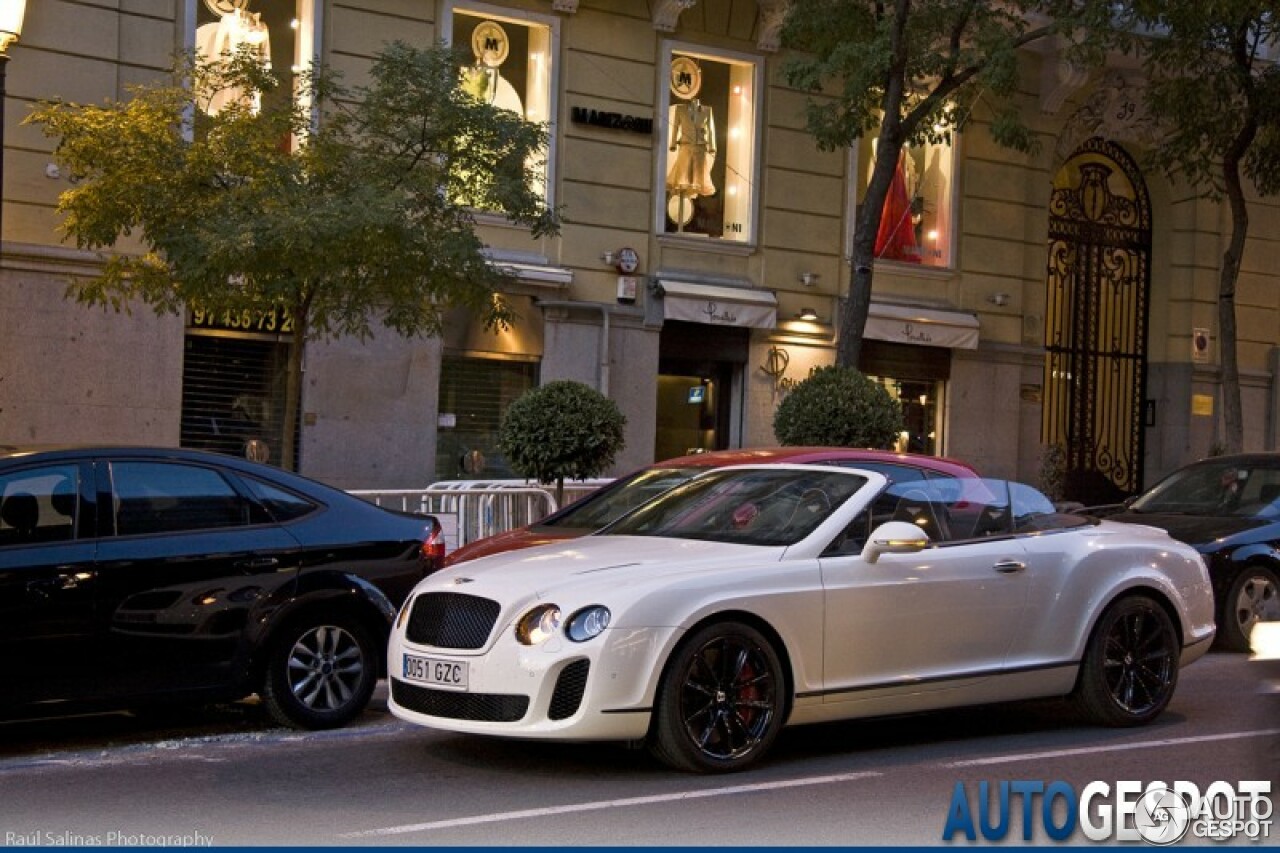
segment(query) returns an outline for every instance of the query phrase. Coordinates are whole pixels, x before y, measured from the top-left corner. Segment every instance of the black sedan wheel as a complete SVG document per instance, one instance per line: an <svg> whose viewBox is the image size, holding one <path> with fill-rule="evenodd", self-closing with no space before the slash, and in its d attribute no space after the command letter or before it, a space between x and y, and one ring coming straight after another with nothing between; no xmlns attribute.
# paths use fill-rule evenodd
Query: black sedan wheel
<svg viewBox="0 0 1280 853"><path fill-rule="evenodd" d="M299 728L318 729L342 726L362 712L370 699L378 674L377 648L367 629L353 619L338 617L318 617L296 621L280 633L270 655L263 698L272 716L282 724Z"/></svg>
<svg viewBox="0 0 1280 853"><path fill-rule="evenodd" d="M1225 648L1235 651L1248 651L1250 647L1250 634L1254 625L1260 621L1280 621L1280 583L1275 572L1263 566L1250 566L1245 568L1232 584L1224 600L1219 626L1220 634L1220 644Z"/></svg>
<svg viewBox="0 0 1280 853"><path fill-rule="evenodd" d="M1159 715L1170 701L1177 683L1180 652L1177 635L1170 617L1158 603L1147 596L1135 595L1116 600L1103 614L1089 641L1074 697L1078 706L1091 721L1108 726L1133 726L1149 722Z"/></svg>
<svg viewBox="0 0 1280 853"><path fill-rule="evenodd" d="M699 772L741 771L759 759L772 743L783 723L785 681L779 657L768 640L754 628L740 623L722 623L705 627L692 635L671 656L661 682L650 746L656 757L678 769Z"/></svg>

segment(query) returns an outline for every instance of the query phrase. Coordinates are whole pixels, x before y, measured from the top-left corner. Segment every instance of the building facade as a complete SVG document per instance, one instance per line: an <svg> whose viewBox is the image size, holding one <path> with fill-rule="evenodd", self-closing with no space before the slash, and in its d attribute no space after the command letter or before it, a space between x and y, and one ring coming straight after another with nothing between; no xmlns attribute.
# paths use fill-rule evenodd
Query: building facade
<svg viewBox="0 0 1280 853"><path fill-rule="evenodd" d="M832 363L855 217L874 153L869 141L842 152L820 152L803 128L806 96L783 84L778 40L783 0L115 0L43 0L33 5L9 66L0 269L0 443L139 442L201 446L278 461L287 319L275 317L154 316L145 306L119 315L66 300L68 279L92 273L96 258L62 244L54 204L68 183L52 163L52 143L20 120L40 98L100 103L165 70L176 48L210 52L248 41L277 69L300 67L315 55L359 84L380 47L391 41L468 45L477 59L472 84L496 104L551 125L545 192L565 213L560 235L539 239L481 213L481 232L494 261L515 275L508 297L520 319L507 330L490 331L463 311L450 315L442 338L317 341L306 347L299 470L343 487L417 487L443 479L511 476L494 439L504 407L524 390L554 379L578 379L613 397L627 417L627 444L614 473L696 450L773 444L772 416L780 399L813 368ZM901 448L962 458L988 474L1036 481L1047 443L1065 447L1072 496L1098 500L1130 493L1184 462L1206 454L1221 435L1216 309L1217 272L1228 225L1225 209L1138 167L1146 133L1135 73L1080 74L1051 52L1027 51L1021 109L1042 143L1025 157L994 146L979 114L952 144L911 148L901 157L877 242L875 292L862 365L901 401L907 421ZM1247 448L1276 448L1280 294L1272 281L1280 211L1256 198L1238 295Z"/></svg>

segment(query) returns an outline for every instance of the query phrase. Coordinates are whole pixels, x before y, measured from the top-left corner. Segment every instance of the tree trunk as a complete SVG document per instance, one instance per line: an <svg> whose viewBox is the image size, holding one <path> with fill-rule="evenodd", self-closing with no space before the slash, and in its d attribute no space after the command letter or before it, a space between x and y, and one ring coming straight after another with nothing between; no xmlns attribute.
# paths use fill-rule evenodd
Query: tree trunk
<svg viewBox="0 0 1280 853"><path fill-rule="evenodd" d="M1249 226L1249 215L1241 178L1241 166L1244 153L1253 142L1257 127L1255 120L1248 120L1223 157L1223 177L1231 218L1231 232L1228 246L1223 255L1220 273L1218 299L1219 338L1222 367L1222 388L1225 450L1230 454L1243 451L1243 422L1237 346L1236 286Z"/></svg>
<svg viewBox="0 0 1280 853"><path fill-rule="evenodd" d="M875 244L883 214L883 210L902 146L899 123L887 118L878 138L871 179L857 215L848 292L842 300L842 309L835 364L840 366L857 368L871 301L875 258Z"/></svg>
<svg viewBox="0 0 1280 853"><path fill-rule="evenodd" d="M300 301L289 309L293 312L293 336L288 356L285 392L281 468L288 471L295 470L297 423L301 397L304 349L307 338L307 321L309 308Z"/></svg>

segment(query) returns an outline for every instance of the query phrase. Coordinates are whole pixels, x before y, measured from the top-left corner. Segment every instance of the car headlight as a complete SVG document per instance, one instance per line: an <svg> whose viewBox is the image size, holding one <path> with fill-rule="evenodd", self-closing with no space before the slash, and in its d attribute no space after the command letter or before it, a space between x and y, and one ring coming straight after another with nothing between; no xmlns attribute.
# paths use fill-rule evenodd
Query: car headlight
<svg viewBox="0 0 1280 853"><path fill-rule="evenodd" d="M516 639L522 644L530 646L540 644L553 636L560 627L561 619L561 612L557 605L551 604L545 604L535 607L518 620L515 627Z"/></svg>
<svg viewBox="0 0 1280 853"><path fill-rule="evenodd" d="M601 605L592 605L576 612L569 619L566 625L565 633L573 642L585 642L597 636L610 625L611 613L607 608Z"/></svg>

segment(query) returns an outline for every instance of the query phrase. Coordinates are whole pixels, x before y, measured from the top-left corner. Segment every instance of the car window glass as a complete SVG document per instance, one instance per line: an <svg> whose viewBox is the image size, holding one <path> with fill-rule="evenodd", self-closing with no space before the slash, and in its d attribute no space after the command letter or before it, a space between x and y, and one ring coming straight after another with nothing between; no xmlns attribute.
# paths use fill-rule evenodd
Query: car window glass
<svg viewBox="0 0 1280 853"><path fill-rule="evenodd" d="M1248 476L1239 481L1239 493L1233 514L1237 515L1273 517L1280 515L1280 469L1265 467L1255 467L1248 469Z"/></svg>
<svg viewBox="0 0 1280 853"><path fill-rule="evenodd" d="M119 461L111 464L111 475L114 488L116 531L119 536L242 526L250 523L250 506L216 470L199 466L171 463Z"/></svg>
<svg viewBox="0 0 1280 853"><path fill-rule="evenodd" d="M828 462L818 462L812 464L825 464L871 471L882 474L892 482L906 482L924 479L924 473L918 469L906 466L870 461L843 460Z"/></svg>
<svg viewBox="0 0 1280 853"><path fill-rule="evenodd" d="M1139 512L1159 513L1224 515L1232 513L1238 505L1241 492L1249 486L1252 471L1237 461L1209 461L1176 472L1158 484L1133 503L1132 509Z"/></svg>
<svg viewBox="0 0 1280 853"><path fill-rule="evenodd" d="M655 496L690 479L704 469L700 468L651 468L640 472L626 480L607 486L579 501L554 518L540 522L539 526L595 530L620 517Z"/></svg>
<svg viewBox="0 0 1280 853"><path fill-rule="evenodd" d="M660 536L768 546L791 545L806 537L867 482L864 477L823 470L806 471L778 468L774 469L725 469L714 471L672 489L605 529L605 534Z"/></svg>
<svg viewBox="0 0 1280 853"><path fill-rule="evenodd" d="M1016 533L1037 532L1082 526L1091 523L1089 519L1080 516L1057 512L1049 498L1030 486L1018 483L1010 483L1015 527Z"/></svg>
<svg viewBox="0 0 1280 853"><path fill-rule="evenodd" d="M0 476L0 546L66 541L74 538L76 517L78 512L79 472L75 464L26 469Z"/></svg>
<svg viewBox="0 0 1280 853"><path fill-rule="evenodd" d="M242 480L258 500L267 508L273 520L280 522L290 521L308 514L316 509L316 504L292 492L257 479L242 475Z"/></svg>

